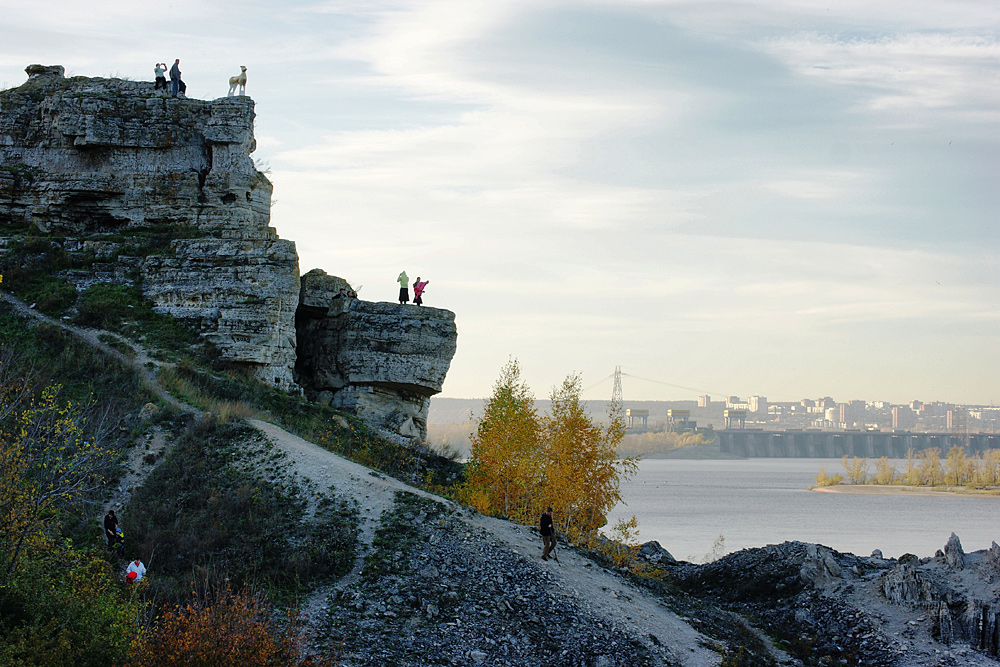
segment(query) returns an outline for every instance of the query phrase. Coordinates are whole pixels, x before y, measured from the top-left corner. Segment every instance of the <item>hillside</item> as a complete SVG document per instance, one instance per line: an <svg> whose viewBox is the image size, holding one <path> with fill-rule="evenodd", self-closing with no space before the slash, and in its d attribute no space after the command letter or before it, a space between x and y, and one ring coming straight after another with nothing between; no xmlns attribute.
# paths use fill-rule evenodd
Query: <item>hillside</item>
<svg viewBox="0 0 1000 667"><path fill-rule="evenodd" d="M995 665L1000 648L1000 547L965 555L956 536L934 557L861 557L798 541L738 552L709 564L678 563L663 544L628 545L598 539L591 549L560 542L556 562L542 561L535 528L479 514L455 502L465 466L425 447L427 423L467 417L468 405L430 400L440 390L458 340L454 312L336 297L346 281L316 269L299 276L294 246L269 227L271 184L252 164L254 106L249 97L203 101L163 98L148 83L64 76L62 67L28 66L29 82L0 94L0 575L0 666L143 667L138 656L168 640L206 652L256 641L279 647L271 664L413 665L471 665L573 667L809 665ZM227 631L203 636L170 624L184 614L205 622L234 599L243 600ZM124 549L112 552L104 543L102 517L113 508L124 531ZM124 582L126 562L141 558L149 570L140 584ZM228 656L200 663L253 665Z"/></svg>
<svg viewBox="0 0 1000 667"><path fill-rule="evenodd" d="M940 558L887 560L839 554L821 546L792 543L738 552L710 565L679 564L652 542L629 570L613 570L601 555L562 544L557 563L539 561L535 530L481 515L335 454L262 419L250 419L245 427L197 427L222 451L242 450L254 469L240 468L261 480L261 490L274 489L277 504L301 502L298 516L256 515L256 524L286 523L270 539L285 539L300 532L296 526L327 525L324 531L337 537L311 566L296 564L302 576L291 589L275 579L275 591L295 591L308 614L310 647L320 652L333 651L345 665L424 664L622 665L827 664L817 658L829 656L846 664L985 665L997 662L967 647L969 640L996 654L996 642L968 634L977 622L970 611L994 609L1000 577L1000 548L964 556L955 538ZM177 480L169 473L178 451L188 446L161 420L137 441L162 440L154 459L133 456L133 476L116 487L124 525L139 535L139 549L150 564L150 590L167 597L174 571L171 547L197 567L213 549L217 577L229 566L234 577L257 556L239 553L241 536L207 536L195 521L191 543L172 547L162 541L169 534L149 525L149 512L133 501ZM338 518L315 524L327 500L342 507ZM98 331L70 330L89 346L102 346ZM208 506L188 503L182 513L202 517ZM144 380L154 393L166 394L153 375ZM271 575L254 565L258 574L280 578L281 559ZM159 530L160 542L144 544L141 540ZM236 439L230 444L216 438L225 431ZM45 318L18 303L20 313ZM281 558L298 558L293 550Z"/></svg>

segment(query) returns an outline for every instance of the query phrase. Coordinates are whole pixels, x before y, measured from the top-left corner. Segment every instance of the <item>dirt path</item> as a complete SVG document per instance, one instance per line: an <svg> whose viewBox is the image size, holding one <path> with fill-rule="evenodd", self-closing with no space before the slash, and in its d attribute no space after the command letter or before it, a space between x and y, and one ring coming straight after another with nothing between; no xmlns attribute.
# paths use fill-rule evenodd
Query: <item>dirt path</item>
<svg viewBox="0 0 1000 667"><path fill-rule="evenodd" d="M558 552L559 562L544 562L537 558L540 552L539 538L532 529L506 521L463 512L460 519L474 531L486 533L515 552L537 561L537 567L546 569L560 584L561 592L574 598L597 616L628 622L637 637L652 648L657 642L664 647L673 662L688 667L710 667L720 664L720 655L705 647L708 640L652 596L593 564L572 550L562 549ZM396 492L405 491L458 507L455 503L427 493L339 456L269 423L254 419L248 421L287 455L291 472L322 490L334 489L339 497L356 502L361 518L359 529L359 553L352 572L338 582L337 586L349 585L358 577L384 510L392 508ZM198 409L177 400L161 387L146 365L149 359L143 350L117 335L136 352L135 358L130 358L102 342L98 337L106 332L75 327L38 312L11 295L0 291L0 297L22 314L64 329L106 354L134 368L151 391L166 402L185 412L199 413ZM129 471L115 494L114 504L124 503L132 486L139 484L153 466L142 465L146 452L137 447L130 458ZM306 616L315 615L329 592L328 587L316 591L302 608ZM161 435L151 441L151 450L158 452L166 445Z"/></svg>
<svg viewBox="0 0 1000 667"><path fill-rule="evenodd" d="M160 364L148 356L145 350L117 334L101 330L85 329L68 324L37 311L9 293L0 290L0 300L8 302L19 314L59 327L86 342L103 353L133 368L138 374L146 387L159 398L182 412L191 413L199 413L198 409L176 399L159 385L146 363ZM133 359L99 340L101 335L111 336L130 347L136 355Z"/></svg>
<svg viewBox="0 0 1000 667"><path fill-rule="evenodd" d="M535 561L537 567L546 569L560 583L560 592L576 599L595 615L627 623L645 644L654 645L651 635L666 648L673 662L690 667L707 667L720 664L720 655L704 646L708 640L649 594L600 568L569 548L558 551L559 563L539 560L540 542L535 531L527 527L481 515L462 512L458 518L477 534L486 533L512 550ZM382 512L391 508L396 491L406 491L459 507L453 503L414 488L336 455L264 421L251 420L252 424L288 455L293 471L325 490L333 486L339 496L357 500L363 519L360 528L360 554L354 570L336 585L343 586L352 582L357 575L370 546ZM317 614L327 591L318 591L302 609L308 615Z"/></svg>

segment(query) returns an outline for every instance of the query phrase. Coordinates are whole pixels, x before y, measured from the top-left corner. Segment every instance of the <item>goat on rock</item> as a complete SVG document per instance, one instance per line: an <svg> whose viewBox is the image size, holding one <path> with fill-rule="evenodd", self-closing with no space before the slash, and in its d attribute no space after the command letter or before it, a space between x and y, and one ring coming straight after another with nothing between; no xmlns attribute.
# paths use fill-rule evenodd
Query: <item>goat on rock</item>
<svg viewBox="0 0 1000 667"><path fill-rule="evenodd" d="M229 78L230 89L227 96L233 96L238 85L240 89L239 95L244 97L247 78L246 72L247 70L246 66L241 66L241 74Z"/></svg>

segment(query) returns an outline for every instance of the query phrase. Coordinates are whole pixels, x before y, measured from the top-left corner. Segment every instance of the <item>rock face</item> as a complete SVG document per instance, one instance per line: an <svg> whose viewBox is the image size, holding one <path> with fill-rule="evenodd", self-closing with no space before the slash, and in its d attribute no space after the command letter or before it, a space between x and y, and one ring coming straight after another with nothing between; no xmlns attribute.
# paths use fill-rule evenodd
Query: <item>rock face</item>
<svg viewBox="0 0 1000 667"><path fill-rule="evenodd" d="M945 644L958 644L965 643L994 657L1000 656L1000 586L997 581L1000 570L1000 547L994 542L989 550L965 554L957 535L952 533L943 551L931 559L901 561L881 578L881 586L887 600L896 605L909 606L927 611L933 622L933 635Z"/></svg>
<svg viewBox="0 0 1000 667"><path fill-rule="evenodd" d="M137 285L157 311L196 323L228 364L243 367L262 380L353 412L401 442L425 438L429 397L440 391L456 345L455 316L449 310L336 298L341 288L353 294L347 282L314 269L300 279L294 243L279 239L269 222L272 185L252 163L254 104L250 97L229 97L206 101L173 98L154 90L153 83L82 77L65 78L62 66L29 65L27 84L0 92L0 255L11 236L43 235L47 248L77 258L60 276L81 292L97 282Z"/></svg>
<svg viewBox="0 0 1000 667"><path fill-rule="evenodd" d="M73 248L87 247L95 256L112 257L123 270L111 272L117 281L137 282L158 311L198 322L226 361L247 367L256 377L292 389L296 339L294 320L299 288L297 256L293 242L278 239L268 222L272 185L252 163L254 104L249 97L221 98L210 102L157 95L152 83L78 77L64 79L62 66L28 66L29 82L0 94L0 226L23 227L62 237ZM155 252L122 239L167 238ZM95 282L94 276L75 276L85 284Z"/></svg>
<svg viewBox="0 0 1000 667"><path fill-rule="evenodd" d="M353 411L365 421L407 438L425 439L429 398L440 391L456 347L455 313L440 309L388 303L375 303L349 298L335 298L341 288L351 291L346 282L317 269L303 275L298 320L298 346L297 379L311 398Z"/></svg>

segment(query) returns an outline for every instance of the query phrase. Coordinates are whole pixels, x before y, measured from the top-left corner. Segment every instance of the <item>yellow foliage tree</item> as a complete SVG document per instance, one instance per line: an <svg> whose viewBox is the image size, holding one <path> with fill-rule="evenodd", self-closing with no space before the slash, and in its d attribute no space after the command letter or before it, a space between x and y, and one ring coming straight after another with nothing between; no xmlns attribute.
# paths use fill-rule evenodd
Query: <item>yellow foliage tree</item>
<svg viewBox="0 0 1000 667"><path fill-rule="evenodd" d="M542 477L542 463L540 443L540 424L534 405L534 397L527 385L522 381L518 362L512 358L503 369L493 389L493 395L484 403L484 412L471 439L472 445L467 468L466 483L461 494L464 500L479 511L493 515L502 515L524 524L533 519Z"/></svg>
<svg viewBox="0 0 1000 667"><path fill-rule="evenodd" d="M465 483L460 495L468 503L483 513L504 516L524 524L532 524L547 506L553 507L555 528L576 541L589 542L606 522L606 515L620 500L619 483L623 476L634 474L637 458L618 459L616 450L624 435L625 427L619 411L613 407L608 425L603 427L593 422L580 399L581 383L579 376L570 374L560 388L552 390L552 414L541 421L535 411L533 394L521 379L518 361L512 360L504 367L472 437L472 446Z"/></svg>
<svg viewBox="0 0 1000 667"><path fill-rule="evenodd" d="M969 467L969 458L963 448L957 445L953 445L947 456L945 463L944 478L945 483L951 485L959 485L969 481L968 469Z"/></svg>
<svg viewBox="0 0 1000 667"><path fill-rule="evenodd" d="M872 479L875 484L884 485L891 485L895 481L896 475L895 467L888 457L883 456L876 460L876 469Z"/></svg>
<svg viewBox="0 0 1000 667"><path fill-rule="evenodd" d="M44 542L47 527L46 523L56 505L74 501L100 488L103 483L103 475L113 465L115 458L111 452L84 436L85 411L79 406L58 400L59 385L47 388L18 413L12 433L0 433L0 552L7 575L14 571L26 547Z"/></svg>
<svg viewBox="0 0 1000 667"><path fill-rule="evenodd" d="M851 458L844 454L842 460L842 464L848 476L849 481L853 484L864 484L867 479L867 468L868 458L855 457Z"/></svg>
<svg viewBox="0 0 1000 667"><path fill-rule="evenodd" d="M542 432L545 466L544 491L538 506L551 506L554 510L554 522L558 530L568 535L575 541L588 542L606 522L606 514L621 500L619 482L622 477L634 474L638 458L619 459L616 452L625 432L624 422L615 406L610 410L608 426L604 427L594 423L581 400L581 377L571 373L551 395L551 414L543 421Z"/></svg>
<svg viewBox="0 0 1000 667"><path fill-rule="evenodd" d="M941 449L937 448L929 448L921 451L918 456L920 477L920 484L928 486L934 486L942 483L944 480L940 458Z"/></svg>

